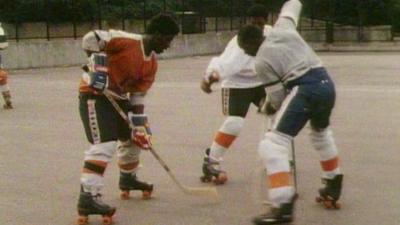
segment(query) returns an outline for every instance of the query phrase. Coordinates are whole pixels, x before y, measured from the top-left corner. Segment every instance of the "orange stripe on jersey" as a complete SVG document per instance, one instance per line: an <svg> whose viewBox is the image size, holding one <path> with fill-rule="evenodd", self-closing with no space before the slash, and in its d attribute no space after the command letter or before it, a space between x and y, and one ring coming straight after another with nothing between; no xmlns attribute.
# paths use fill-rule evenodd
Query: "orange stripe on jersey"
<svg viewBox="0 0 400 225"><path fill-rule="evenodd" d="M131 163L123 164L119 163L119 168L125 170L132 170L136 168L139 164L139 162L135 162Z"/></svg>
<svg viewBox="0 0 400 225"><path fill-rule="evenodd" d="M235 140L236 136L227 134L221 132L217 132L215 139L215 142L222 146L222 147L229 148L233 141Z"/></svg>
<svg viewBox="0 0 400 225"><path fill-rule="evenodd" d="M283 187L290 186L290 173L288 172L281 172L273 174L272 174L268 176L269 186L271 188L278 188Z"/></svg>
<svg viewBox="0 0 400 225"><path fill-rule="evenodd" d="M324 171L332 171L336 169L338 167L339 159L340 158L336 157L326 161L322 161L320 162L321 166Z"/></svg>

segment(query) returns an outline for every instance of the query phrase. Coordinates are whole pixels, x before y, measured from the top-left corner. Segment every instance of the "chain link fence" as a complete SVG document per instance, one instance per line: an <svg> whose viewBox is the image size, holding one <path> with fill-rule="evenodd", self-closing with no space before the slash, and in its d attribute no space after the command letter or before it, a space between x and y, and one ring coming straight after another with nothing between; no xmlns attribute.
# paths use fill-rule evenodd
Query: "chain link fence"
<svg viewBox="0 0 400 225"><path fill-rule="evenodd" d="M0 21L8 34L8 38L18 41L24 39L34 39L79 38L92 29L120 29L136 33L143 33L150 18L160 12L171 12L175 14L183 34L189 34L209 32L215 32L240 29L246 22L246 11L254 2L250 0L15 0L11 1L0 0ZM391 41L398 30L391 25L398 19L395 13L386 13L389 6L384 0L375 1L371 0L367 1L353 0L344 1L340 0L309 0L305 3L299 29L301 33L308 41L328 43L350 41L354 42L379 41ZM269 21L273 23L276 19L281 5L284 1L276 1L281 4L271 5L270 1L260 1L255 2L263 3L271 10ZM354 7L343 7L350 1L354 1Z"/></svg>

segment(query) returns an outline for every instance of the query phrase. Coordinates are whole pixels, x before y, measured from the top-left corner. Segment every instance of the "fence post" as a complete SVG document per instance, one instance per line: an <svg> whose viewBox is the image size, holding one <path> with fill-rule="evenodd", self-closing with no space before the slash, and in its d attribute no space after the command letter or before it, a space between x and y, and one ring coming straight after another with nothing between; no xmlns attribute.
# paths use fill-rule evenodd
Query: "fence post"
<svg viewBox="0 0 400 225"><path fill-rule="evenodd" d="M77 39L77 29L76 16L77 18L76 14L76 10L77 12L76 7L77 9L76 4L76 0L72 0L72 4L73 18L73 33L74 39Z"/></svg>
<svg viewBox="0 0 400 225"><path fill-rule="evenodd" d="M215 32L218 32L218 14L216 10L215 21ZM216 7L215 7L217 10L218 6L218 0L216 0Z"/></svg>
<svg viewBox="0 0 400 225"><path fill-rule="evenodd" d="M332 0L328 0L328 17L326 23L326 42L330 44L334 42L334 31L333 14L334 14Z"/></svg>
<svg viewBox="0 0 400 225"><path fill-rule="evenodd" d="M45 4L46 20L46 37L49 42L50 40L50 36L49 21L49 4L48 0L45 0Z"/></svg>
<svg viewBox="0 0 400 225"><path fill-rule="evenodd" d="M205 15L204 10L203 0L198 0L200 1L199 8L200 6L199 12L200 10L200 24L202 31L202 32L206 33L207 31L207 23Z"/></svg>
<svg viewBox="0 0 400 225"><path fill-rule="evenodd" d="M363 21L364 17L364 10L362 2L359 3L358 14L358 30L357 41L360 42L364 41L364 31L363 27L364 25Z"/></svg>
<svg viewBox="0 0 400 225"><path fill-rule="evenodd" d="M15 6L15 11L18 13L15 13L15 32L16 42L19 42L19 31L18 29L19 25L18 27L19 23L19 19L18 14L19 16L18 9L18 4L19 6L18 2Z"/></svg>
<svg viewBox="0 0 400 225"><path fill-rule="evenodd" d="M122 3L122 30L125 30L126 26L125 28L125 18L126 20L125 13L125 0L123 0Z"/></svg>
<svg viewBox="0 0 400 225"><path fill-rule="evenodd" d="M181 22L180 20L181 24L181 33L183 34L185 33L184 29L185 29L184 25L185 9L185 0L182 0L181 3L182 4L181 7L182 11L181 12Z"/></svg>
<svg viewBox="0 0 400 225"><path fill-rule="evenodd" d="M99 0L97 0L97 5L98 11L97 9L98 15L98 27L101 31L102 27L102 20L101 5L101 1Z"/></svg>
<svg viewBox="0 0 400 225"><path fill-rule="evenodd" d="M143 0L143 18L144 32L146 31L147 22L146 19L146 2L147 4L146 0Z"/></svg>
<svg viewBox="0 0 400 225"><path fill-rule="evenodd" d="M311 3L311 25L310 23L311 27L314 27L314 23L315 11L315 0L312 0Z"/></svg>

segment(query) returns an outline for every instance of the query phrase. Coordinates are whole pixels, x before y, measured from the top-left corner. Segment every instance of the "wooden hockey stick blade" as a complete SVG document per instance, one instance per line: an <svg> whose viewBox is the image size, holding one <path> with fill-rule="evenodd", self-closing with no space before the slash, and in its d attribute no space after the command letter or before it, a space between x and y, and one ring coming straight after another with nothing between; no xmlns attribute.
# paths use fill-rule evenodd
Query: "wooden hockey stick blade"
<svg viewBox="0 0 400 225"><path fill-rule="evenodd" d="M214 187L183 187L184 194L185 193L190 195L205 196L216 198L218 199L219 196L218 195L217 189Z"/></svg>

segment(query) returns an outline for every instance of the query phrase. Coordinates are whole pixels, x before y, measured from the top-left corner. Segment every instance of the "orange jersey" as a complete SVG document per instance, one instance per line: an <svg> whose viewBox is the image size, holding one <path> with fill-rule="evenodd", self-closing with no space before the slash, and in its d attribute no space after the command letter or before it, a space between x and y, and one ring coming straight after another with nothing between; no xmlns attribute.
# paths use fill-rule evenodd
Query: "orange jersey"
<svg viewBox="0 0 400 225"><path fill-rule="evenodd" d="M105 51L107 55L109 80L109 89L119 94L124 94L128 92L132 93L135 92L145 92L150 88L154 81L158 65L154 54L148 57L145 56L143 47L142 36L137 35L134 37L117 37L110 40L107 44ZM83 92L91 92L84 80L81 80L80 91Z"/></svg>
<svg viewBox="0 0 400 225"><path fill-rule="evenodd" d="M0 85L4 85L8 83L7 82L8 75L6 71L2 69L0 69Z"/></svg>

